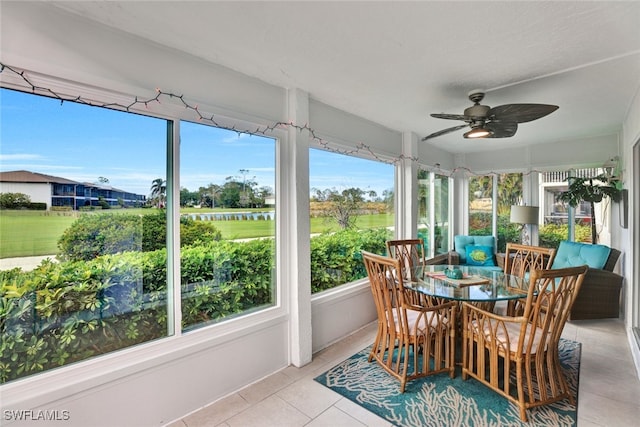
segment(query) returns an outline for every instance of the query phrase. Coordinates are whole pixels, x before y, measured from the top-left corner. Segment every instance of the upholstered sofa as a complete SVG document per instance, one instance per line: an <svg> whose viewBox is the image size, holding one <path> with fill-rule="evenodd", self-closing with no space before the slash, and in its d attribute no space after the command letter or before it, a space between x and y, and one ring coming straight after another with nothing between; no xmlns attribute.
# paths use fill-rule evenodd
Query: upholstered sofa
<svg viewBox="0 0 640 427"><path fill-rule="evenodd" d="M620 313L620 295L624 278L613 272L615 266L620 255L620 251L601 245L562 241L558 248L551 269L583 265L588 265L589 269L571 311L570 320L575 320L609 318L618 318Z"/></svg>

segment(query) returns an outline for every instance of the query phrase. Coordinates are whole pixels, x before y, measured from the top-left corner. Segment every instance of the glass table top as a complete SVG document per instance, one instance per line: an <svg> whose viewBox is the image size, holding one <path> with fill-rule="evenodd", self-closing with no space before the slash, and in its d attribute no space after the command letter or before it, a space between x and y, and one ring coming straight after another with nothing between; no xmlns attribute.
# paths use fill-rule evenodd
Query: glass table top
<svg viewBox="0 0 640 427"><path fill-rule="evenodd" d="M528 282L519 277L506 274L501 271L463 266L433 265L415 267L413 281L405 281L405 287L418 291L427 295L454 300L464 301L487 302L522 298L527 296ZM444 273L444 270L451 267L460 268L465 276L480 280L484 279L486 283L470 285L455 285L442 278L432 277L428 274Z"/></svg>

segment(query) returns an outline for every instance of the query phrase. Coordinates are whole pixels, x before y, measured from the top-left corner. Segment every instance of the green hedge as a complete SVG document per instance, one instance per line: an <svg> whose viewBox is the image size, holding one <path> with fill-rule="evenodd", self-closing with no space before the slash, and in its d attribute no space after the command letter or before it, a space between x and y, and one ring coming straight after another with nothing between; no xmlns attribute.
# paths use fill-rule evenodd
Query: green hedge
<svg viewBox="0 0 640 427"><path fill-rule="evenodd" d="M18 269L0 271L0 378L2 383L109 352L166 336L167 332L167 257L165 249L146 252L127 252L100 256L88 261L45 262L28 273ZM186 329L227 318L275 304L274 239L257 239L246 242L215 241L183 248L181 254L182 326ZM392 236L386 229L359 231L350 230L312 237L312 291L317 292L366 276L360 253L361 249L384 254L385 242Z"/></svg>
<svg viewBox="0 0 640 427"><path fill-rule="evenodd" d="M498 233L497 252L505 252L507 242L521 242L520 225L510 223L508 215L498 215ZM560 241L568 240L568 225L547 224L539 228L539 246L550 248L558 248ZM473 213L470 217L470 228L472 224L484 224L484 228L470 229L470 235L492 235L491 227L486 225L488 216L490 219L490 214L482 213ZM581 242L590 242L591 238L590 226L586 225L575 225L575 240Z"/></svg>
<svg viewBox="0 0 640 427"><path fill-rule="evenodd" d="M365 277L366 273L360 251L363 250L384 255L386 248L386 241L392 237L391 231L383 228L367 230L345 230L334 233L328 233L317 236L311 239L311 289L313 293L328 289Z"/></svg>
<svg viewBox="0 0 640 427"><path fill-rule="evenodd" d="M99 213L82 215L64 232L58 241L60 251L59 258L68 261L89 261L99 256L130 251L142 251L147 252L161 249L166 246L166 213L162 210L143 215L127 214L109 214ZM181 246L204 244L221 239L221 233L211 224L195 221L187 217L181 217L180 224Z"/></svg>
<svg viewBox="0 0 640 427"><path fill-rule="evenodd" d="M23 272L19 269L0 271L0 376L3 383L14 379L162 337L167 335L166 249L149 252L130 252L99 257L90 261L53 263L47 260L31 272ZM183 273L183 326L187 327L205 321L214 321L242 312L273 303L272 275L273 271L273 242L269 240L257 240L245 243L212 242L205 246L185 248L182 253Z"/></svg>

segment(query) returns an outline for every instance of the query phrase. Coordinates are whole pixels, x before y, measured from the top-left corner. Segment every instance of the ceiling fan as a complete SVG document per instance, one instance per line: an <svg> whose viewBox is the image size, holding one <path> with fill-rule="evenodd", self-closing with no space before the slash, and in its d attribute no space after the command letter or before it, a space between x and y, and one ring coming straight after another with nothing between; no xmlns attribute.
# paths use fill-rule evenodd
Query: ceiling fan
<svg viewBox="0 0 640 427"><path fill-rule="evenodd" d="M431 114L431 117L452 120L460 120L466 122L466 124L454 126L431 134L421 139L424 141L462 129L468 126L472 129L463 134L464 138L505 138L514 136L518 128L518 124L539 119L557 110L559 106L543 104L507 104L491 108L480 104L486 94L481 90L472 90L467 97L475 104L465 109L463 114Z"/></svg>

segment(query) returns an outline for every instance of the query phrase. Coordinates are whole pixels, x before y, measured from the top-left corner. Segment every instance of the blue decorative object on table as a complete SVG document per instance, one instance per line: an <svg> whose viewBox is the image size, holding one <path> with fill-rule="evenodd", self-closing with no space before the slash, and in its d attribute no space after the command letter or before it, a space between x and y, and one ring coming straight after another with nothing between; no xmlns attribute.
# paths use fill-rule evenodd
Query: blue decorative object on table
<svg viewBox="0 0 640 427"><path fill-rule="evenodd" d="M444 270L446 277L450 278L451 279L461 279L463 278L463 274L460 268L448 268Z"/></svg>

